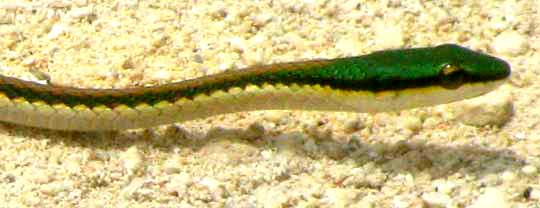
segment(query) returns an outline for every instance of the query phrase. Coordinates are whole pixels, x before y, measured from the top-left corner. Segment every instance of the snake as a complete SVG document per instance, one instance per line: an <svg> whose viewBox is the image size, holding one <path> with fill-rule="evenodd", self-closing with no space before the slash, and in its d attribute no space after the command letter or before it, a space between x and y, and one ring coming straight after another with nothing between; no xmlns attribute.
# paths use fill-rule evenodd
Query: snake
<svg viewBox="0 0 540 208"><path fill-rule="evenodd" d="M498 88L511 74L510 65L502 59L455 44L443 44L437 46L380 50L365 55L327 59L318 59L251 66L243 69L227 70L219 73L162 85L142 87L131 87L120 89L103 89L81 88L43 84L0 75L0 121L17 125L64 131L115 131L142 128L146 128L204 118L220 114L262 110L289 110L343 112L372 113L401 110L450 103L479 96Z"/></svg>

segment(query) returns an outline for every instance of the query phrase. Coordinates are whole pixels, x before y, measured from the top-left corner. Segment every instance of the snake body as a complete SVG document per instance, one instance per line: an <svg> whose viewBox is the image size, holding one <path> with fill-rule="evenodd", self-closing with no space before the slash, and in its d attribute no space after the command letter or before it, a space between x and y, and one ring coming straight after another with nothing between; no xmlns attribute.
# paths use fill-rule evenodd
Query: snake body
<svg viewBox="0 0 540 208"><path fill-rule="evenodd" d="M403 109L447 103L481 95L490 91L503 82L510 74L510 66L501 59L452 44L446 44L434 47L388 50L380 51L361 56L322 60L316 60L256 66L158 86L121 89L84 89L40 84L0 75L0 121L34 127L59 130L86 131L104 131L143 128L201 118L219 114L258 110L302 110L368 112L394 111Z"/></svg>

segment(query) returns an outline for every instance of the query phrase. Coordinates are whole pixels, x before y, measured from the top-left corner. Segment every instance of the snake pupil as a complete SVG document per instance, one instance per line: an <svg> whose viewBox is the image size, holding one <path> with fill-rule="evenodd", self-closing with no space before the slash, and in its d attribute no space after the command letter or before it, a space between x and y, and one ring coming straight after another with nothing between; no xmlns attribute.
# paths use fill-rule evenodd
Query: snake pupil
<svg viewBox="0 0 540 208"><path fill-rule="evenodd" d="M459 67L454 65L448 64L442 70L440 76L440 80L441 86L447 89L456 89L460 87L464 81L464 77L465 75L463 69Z"/></svg>

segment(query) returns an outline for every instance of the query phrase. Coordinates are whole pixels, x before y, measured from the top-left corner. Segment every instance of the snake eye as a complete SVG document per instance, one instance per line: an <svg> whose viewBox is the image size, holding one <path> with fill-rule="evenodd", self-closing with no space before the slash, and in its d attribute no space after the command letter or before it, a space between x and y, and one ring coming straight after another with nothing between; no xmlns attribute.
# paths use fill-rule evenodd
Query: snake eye
<svg viewBox="0 0 540 208"><path fill-rule="evenodd" d="M446 64L440 73L440 85L443 87L447 89L455 89L462 85L462 84L464 80L464 73L463 69L457 66L449 64Z"/></svg>

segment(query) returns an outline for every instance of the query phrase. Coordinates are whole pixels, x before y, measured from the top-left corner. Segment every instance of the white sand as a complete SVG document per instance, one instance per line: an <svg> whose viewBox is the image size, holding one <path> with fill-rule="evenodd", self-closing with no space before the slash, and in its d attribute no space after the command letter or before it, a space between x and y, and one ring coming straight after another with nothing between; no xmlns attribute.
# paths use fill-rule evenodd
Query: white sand
<svg viewBox="0 0 540 208"><path fill-rule="evenodd" d="M509 60L514 73L508 84L483 98L451 104L396 113L358 114L275 111L216 116L212 118L151 129L120 132L115 134L65 133L5 124L0 125L0 195L1 207L191 207L444 207L533 207L540 204L540 100L540 14L538 2L509 0L495 1L403 1L392 0L375 2L353 1L253 1L160 1L119 0L98 4L85 0L45 0L32 2L3 0L0 4L0 74L36 81L33 70L47 74L54 84L79 87L118 88L140 85L156 85L216 73L229 68L241 68L249 65L320 58L330 58L364 54L379 49L425 46L453 42Z"/></svg>

